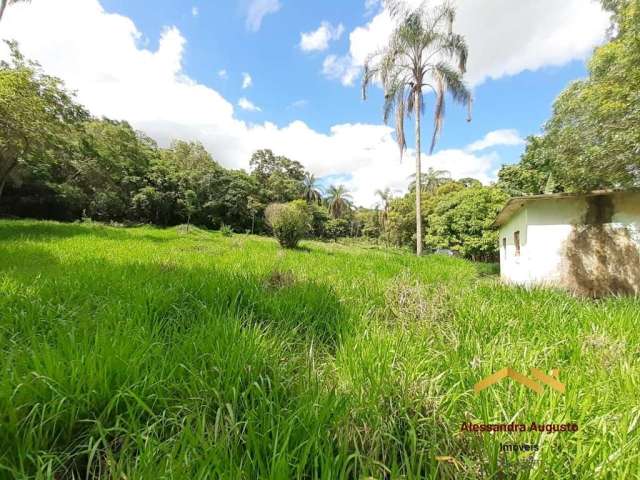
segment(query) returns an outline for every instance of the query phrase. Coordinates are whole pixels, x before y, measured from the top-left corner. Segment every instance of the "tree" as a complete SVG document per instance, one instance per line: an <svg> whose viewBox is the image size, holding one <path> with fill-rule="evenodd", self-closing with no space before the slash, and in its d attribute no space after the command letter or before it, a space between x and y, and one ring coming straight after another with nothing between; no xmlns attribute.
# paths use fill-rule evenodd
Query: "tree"
<svg viewBox="0 0 640 480"><path fill-rule="evenodd" d="M451 95L454 101L470 104L471 95L463 81L468 53L465 38L451 31L456 11L447 4L430 9L422 6L407 13L398 1L388 2L392 13L400 17L399 24L394 30L386 47L370 56L365 63L363 81L363 96L366 100L367 87L376 79L381 81L384 92L384 119L386 124L395 113L396 139L402 155L406 147L404 124L405 116L415 115L416 159L416 251L418 256L422 253L421 179L421 128L420 121L424 108L423 88L431 89L435 94L434 130L428 154L432 154L443 125L446 92Z"/></svg>
<svg viewBox="0 0 640 480"><path fill-rule="evenodd" d="M331 185L327 191L327 198L326 196L329 211L334 218L340 218L351 208L352 198L349 192L344 185L338 185L340 186Z"/></svg>
<svg viewBox="0 0 640 480"><path fill-rule="evenodd" d="M390 203L393 198L393 196L390 188L386 188L385 190L376 190L375 195L381 199L381 206L382 208L379 216L381 225L383 232L385 232L388 218L389 210Z"/></svg>
<svg viewBox="0 0 640 480"><path fill-rule="evenodd" d="M258 150L252 156L250 163L252 170L251 174L258 182L261 185L264 192L264 203L283 202L289 202L303 197L304 187L304 180L306 173L303 166L298 162L283 156L275 156L271 150Z"/></svg>
<svg viewBox="0 0 640 480"><path fill-rule="evenodd" d="M498 176L498 186L511 195L515 196L544 193L548 180L552 173L554 159L546 141L542 136L530 136L527 140L527 146L518 164L510 165L503 165L499 171ZM555 189L561 188L556 185Z"/></svg>
<svg viewBox="0 0 640 480"><path fill-rule="evenodd" d="M0 21L2 18L5 10L8 5L20 2L29 1L31 0L0 0Z"/></svg>
<svg viewBox="0 0 640 480"><path fill-rule="evenodd" d="M192 190L186 190L183 195L179 202L183 209L187 218L187 232L189 231L191 222L191 218L196 211L198 207L197 202L197 194Z"/></svg>
<svg viewBox="0 0 640 480"><path fill-rule="evenodd" d="M41 157L65 144L68 136L79 121L87 117L86 111L74 101L73 96L66 91L61 80L44 74L38 64L25 60L15 42L8 42L12 63L0 62L0 198L10 175L22 164L38 161Z"/></svg>
<svg viewBox="0 0 640 480"><path fill-rule="evenodd" d="M501 189L495 187L475 186L443 194L436 199L432 212L429 216L429 225L426 238L427 245L434 249L441 248L457 251L462 255L473 260L482 260L486 261L495 260L498 247L498 239L497 232L491 226L496 217L506 202L507 196Z"/></svg>
<svg viewBox="0 0 640 480"><path fill-rule="evenodd" d="M140 132L135 131L127 122L120 122L107 119L84 121L79 130L77 144L71 157L68 175L62 182L79 187L90 199L87 206L87 215L96 220L122 220L128 216L130 203L133 196L143 185L145 176L153 159L157 156L157 147L154 141Z"/></svg>
<svg viewBox="0 0 640 480"><path fill-rule="evenodd" d="M436 170L431 167L429 167L426 173L423 173L421 181L422 191L430 194L434 193L436 189L444 183L450 180L450 172L443 170ZM410 191L415 190L416 186L415 173L411 177L413 179L409 186Z"/></svg>
<svg viewBox="0 0 640 480"><path fill-rule="evenodd" d="M317 180L313 174L307 173L304 177L303 181L304 187L304 197L308 203L313 203L320 204L322 200L322 193L317 185Z"/></svg>
<svg viewBox="0 0 640 480"><path fill-rule="evenodd" d="M608 43L598 48L589 62L589 75L587 79L572 83L555 101L552 116L545 126L543 135L530 142L520 165L514 169L507 168L501 175L502 179L508 178L509 183L513 183L513 177L519 177L527 187L533 183L537 192L544 188L551 174L555 183L554 190L576 191L581 192L600 189L640 188L640 83L640 0L606 1L615 17L617 35Z"/></svg>

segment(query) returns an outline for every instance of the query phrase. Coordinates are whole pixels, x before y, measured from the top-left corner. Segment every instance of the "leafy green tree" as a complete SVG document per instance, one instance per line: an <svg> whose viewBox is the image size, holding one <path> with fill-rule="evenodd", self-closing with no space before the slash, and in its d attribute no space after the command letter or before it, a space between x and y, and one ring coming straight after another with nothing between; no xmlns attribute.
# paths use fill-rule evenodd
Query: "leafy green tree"
<svg viewBox="0 0 640 480"><path fill-rule="evenodd" d="M351 195L344 185L339 185L337 186L333 185L328 188L326 198L329 211L334 218L340 218L347 213L351 209L352 201Z"/></svg>
<svg viewBox="0 0 640 480"><path fill-rule="evenodd" d="M307 209L311 218L311 228L309 233L314 237L319 238L323 238L325 235L325 231L326 223L330 220L330 215L328 209L324 205L320 205L313 203L309 203Z"/></svg>
<svg viewBox="0 0 640 480"><path fill-rule="evenodd" d="M8 42L11 56L10 62L0 62L0 198L8 180L21 166L32 165L66 144L66 140L77 123L87 117L86 111L74 101L73 96L66 91L61 80L44 74L38 64L25 60L15 42Z"/></svg>
<svg viewBox="0 0 640 480"><path fill-rule="evenodd" d="M502 190L496 187L487 187L482 186L465 188L442 195L437 200L429 217L429 226L426 241L428 246L435 249L440 248L450 249L459 252L464 256L473 260L494 260L498 249L498 240L497 233L491 226L497 215L503 207L508 197Z"/></svg>
<svg viewBox="0 0 640 480"><path fill-rule="evenodd" d="M527 147L519 163L511 165L503 165L498 174L498 186L511 195L516 196L532 194L543 194L554 169L553 162L554 162L553 153L547 146L545 138L538 136L532 136L527 139ZM554 190L555 192L563 187L555 185Z"/></svg>
<svg viewBox="0 0 640 480"><path fill-rule="evenodd" d="M333 240L340 238L348 237L350 232L350 228L349 221L343 218L331 218L326 222L325 229L325 234L326 238Z"/></svg>
<svg viewBox="0 0 640 480"><path fill-rule="evenodd" d="M523 177L523 185L534 185L537 192L544 188L551 172L556 183L555 190L584 191L607 188L634 188L640 186L640 63L640 0L630 0L618 2L607 2L615 13L617 35L608 43L598 48L589 62L589 78L572 83L556 100L551 118L545 126L544 133L540 138L529 142L523 161L527 160L521 173L508 168L501 178ZM536 167L549 165L549 172L540 173Z"/></svg>
<svg viewBox="0 0 640 480"><path fill-rule="evenodd" d="M381 210L377 207L373 210L367 209L358 209L355 216L360 227L359 232L361 235L372 239L381 238L386 241L387 239L385 228L386 224L383 226L382 220L384 217Z"/></svg>
<svg viewBox="0 0 640 480"><path fill-rule="evenodd" d="M191 219L194 213L196 213L198 208L198 198L196 193L192 190L186 190L181 199L180 197L179 203L184 210L187 220L187 230L188 232L191 223Z"/></svg>
<svg viewBox="0 0 640 480"><path fill-rule="evenodd" d="M367 86L377 79L381 81L384 92L384 119L387 123L393 113L395 117L396 139L402 153L406 147L404 123L405 116L415 115L416 159L416 254L421 255L423 241L421 203L421 115L424 109L423 88L431 89L435 94L434 129L429 154L432 154L443 125L446 93L450 94L454 101L470 104L471 95L463 81L468 53L467 45L463 37L452 32L455 10L447 4L429 9L423 6L411 11L405 11L399 2L390 2L391 11L400 16L399 24L394 30L386 47L369 57L365 64L363 80L363 96L366 100Z"/></svg>
<svg viewBox="0 0 640 480"><path fill-rule="evenodd" d="M157 154L157 147L154 141L140 132L136 132L128 123L103 119L84 122L79 130L77 145L69 163L70 170L65 182L82 189L90 200L87 206L87 214L92 218L99 220L124 220L129 214L129 208L133 196L143 184L144 177L151 163Z"/></svg>
<svg viewBox="0 0 640 480"><path fill-rule="evenodd" d="M274 202L286 202L295 200L303 197L304 187L304 181L306 173L302 165L298 162L287 158L283 156L275 156L271 150L258 150L252 156L250 163L252 170L251 174L262 187L265 203Z"/></svg>

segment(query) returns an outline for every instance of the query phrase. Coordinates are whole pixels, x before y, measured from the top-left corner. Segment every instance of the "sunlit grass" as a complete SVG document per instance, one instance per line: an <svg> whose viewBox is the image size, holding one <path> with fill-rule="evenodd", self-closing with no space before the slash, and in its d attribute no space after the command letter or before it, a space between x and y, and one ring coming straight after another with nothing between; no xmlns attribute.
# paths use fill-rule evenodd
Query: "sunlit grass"
<svg viewBox="0 0 640 480"><path fill-rule="evenodd" d="M0 221L0 478L276 478L637 478L640 467L640 349L639 344L640 302L632 299L580 300L555 291L516 289L500 285L487 267L443 257L416 258L401 252L303 241L302 249L284 252L270 239L239 235L228 237L195 229L112 228L99 225L66 225L44 222ZM475 396L472 386L485 376L507 365L528 376L530 368L558 369L567 389L565 396L548 389L540 396L508 380ZM510 423L578 423L578 433L461 434L461 423ZM529 468L524 454L498 452L501 443L538 444L540 449ZM452 456L456 463L438 462L435 456Z"/></svg>

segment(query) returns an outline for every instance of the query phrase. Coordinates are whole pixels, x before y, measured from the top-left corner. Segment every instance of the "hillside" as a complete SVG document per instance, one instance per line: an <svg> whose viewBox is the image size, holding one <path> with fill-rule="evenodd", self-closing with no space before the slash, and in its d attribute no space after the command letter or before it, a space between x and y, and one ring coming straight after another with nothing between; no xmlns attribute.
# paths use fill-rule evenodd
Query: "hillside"
<svg viewBox="0 0 640 480"><path fill-rule="evenodd" d="M283 251L273 239L190 229L116 228L102 225L0 220L0 419L0 478L211 478L477 478L502 473L511 478L636 478L640 468L639 406L640 376L640 301L632 299L583 300L550 290L525 290L503 286L487 266L445 257L418 258L406 253L307 241L300 250ZM507 366L529 377L530 368L559 369L565 395L547 388L541 396L508 379L476 395L472 386L483 378ZM471 433L460 431L464 422L476 424L522 423L578 424L578 432ZM501 444L536 444L538 452L499 452Z"/></svg>

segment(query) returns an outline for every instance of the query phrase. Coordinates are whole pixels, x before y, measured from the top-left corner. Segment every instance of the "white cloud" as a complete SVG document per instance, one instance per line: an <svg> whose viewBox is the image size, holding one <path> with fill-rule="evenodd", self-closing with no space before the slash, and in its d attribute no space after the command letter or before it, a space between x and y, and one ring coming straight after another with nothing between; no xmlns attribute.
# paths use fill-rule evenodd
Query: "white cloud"
<svg viewBox="0 0 640 480"><path fill-rule="evenodd" d="M290 104L290 108L302 108L308 105L309 102L305 99L302 99L295 101Z"/></svg>
<svg viewBox="0 0 640 480"><path fill-rule="evenodd" d="M510 129L505 129L503 130L496 130L488 133L484 138L473 143L467 147L468 151L473 152L485 150L492 147L499 146L516 146L523 145L525 142L520 136L516 130Z"/></svg>
<svg viewBox="0 0 640 480"><path fill-rule="evenodd" d="M349 56L328 55L323 61L322 72L324 76L330 79L338 79L346 86L352 86L360 70L361 69L353 64Z"/></svg>
<svg viewBox="0 0 640 480"><path fill-rule="evenodd" d="M245 72L245 73L242 74L243 79L242 82L242 89L246 89L252 86L253 82L251 75Z"/></svg>
<svg viewBox="0 0 640 480"><path fill-rule="evenodd" d="M186 41L176 27L164 29L157 50L140 47L141 35L129 17L105 12L97 0L33 0L30 5L8 9L0 31L0 36L17 39L25 56L40 61L47 72L63 78L70 88L78 91L78 99L95 115L127 120L136 128L144 131L165 147L173 139L200 140L219 163L231 168L247 168L251 154L258 148L268 148L299 161L318 177L333 175L349 178L347 185L352 191L357 204L370 206L376 202L374 191L379 188L405 189L415 166L409 150L401 164L391 128L383 125L359 124L334 125L327 133L317 132L300 120L281 127L269 122L253 124L237 119L235 106L216 91L188 77L181 67ZM485 181L491 178L496 157L490 152L481 156L464 150L445 150L424 159L424 168L431 166L447 169L455 176L473 176ZM0 49L0 58L6 57L6 49Z"/></svg>
<svg viewBox="0 0 640 480"><path fill-rule="evenodd" d="M220 69L217 73L220 78L223 79L227 79L228 77L228 73L226 69Z"/></svg>
<svg viewBox="0 0 640 480"><path fill-rule="evenodd" d="M471 85L478 85L490 78L494 79L517 74L526 70L534 70L547 66L559 66L575 59L582 59L588 56L594 47L604 40L610 17L602 9L599 3L592 0L532 0L515 2L511 0L456 0L458 11L455 30L466 37L470 52L467 79ZM384 45L393 28L393 23L387 11L382 10L364 26L357 27L350 34L350 48L347 57L353 67L361 67L369 54ZM408 0L413 6L423 0ZM370 7L374 7L376 2L366 3Z"/></svg>
<svg viewBox="0 0 640 480"><path fill-rule="evenodd" d="M314 31L305 33L301 33L300 47L304 52L323 51L327 49L331 41L340 39L344 31L344 25L340 23L340 24L334 27L328 21L323 21L318 29Z"/></svg>
<svg viewBox="0 0 640 480"><path fill-rule="evenodd" d="M261 108L252 103L251 101L244 97L243 97L238 100L238 105L241 109L252 112L262 112Z"/></svg>
<svg viewBox="0 0 640 480"><path fill-rule="evenodd" d="M198 7L194 6L193 6L191 10L191 12L193 17L197 17L199 15L199 11Z"/></svg>
<svg viewBox="0 0 640 480"><path fill-rule="evenodd" d="M275 13L280 10L282 6L279 0L251 0L251 1L248 7L246 19L246 28L254 33L260 30L262 22L265 16Z"/></svg>

